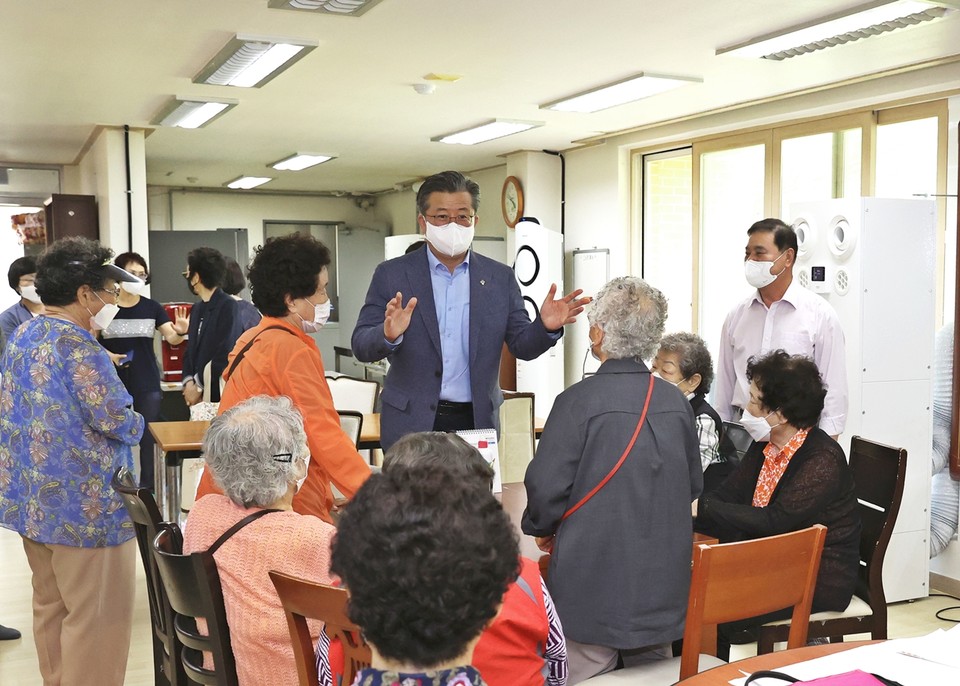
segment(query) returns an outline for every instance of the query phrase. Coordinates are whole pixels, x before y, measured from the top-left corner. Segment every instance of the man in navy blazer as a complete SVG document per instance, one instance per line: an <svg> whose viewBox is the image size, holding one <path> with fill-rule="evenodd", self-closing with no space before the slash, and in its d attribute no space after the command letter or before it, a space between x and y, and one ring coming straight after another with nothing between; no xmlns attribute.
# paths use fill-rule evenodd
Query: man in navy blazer
<svg viewBox="0 0 960 686"><path fill-rule="evenodd" d="M427 247L380 264L375 272L352 337L354 357L367 363L389 357L390 367L381 396L381 444L385 450L406 433L431 430L448 431L476 428L498 428L498 410L502 397L498 382L501 353L504 342L517 358L529 360L537 357L558 342L564 325L573 322L590 298L578 298L581 290L555 300L556 286L551 288L535 321L531 322L511 268L470 251L479 203L479 186L458 172L448 171L426 178L417 195L418 225L426 237Z"/></svg>

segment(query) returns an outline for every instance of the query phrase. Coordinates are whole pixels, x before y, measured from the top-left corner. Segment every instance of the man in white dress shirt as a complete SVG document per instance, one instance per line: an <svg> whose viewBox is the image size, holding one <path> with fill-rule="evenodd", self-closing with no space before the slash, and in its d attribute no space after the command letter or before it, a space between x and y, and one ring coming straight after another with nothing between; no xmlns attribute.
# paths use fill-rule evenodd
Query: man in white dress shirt
<svg viewBox="0 0 960 686"><path fill-rule="evenodd" d="M781 348L791 354L802 354L814 359L827 390L819 427L835 438L844 430L848 400L844 336L836 313L825 299L794 282L793 270L798 248L796 235L792 228L779 219L768 218L757 222L749 228L744 266L746 279L757 291L730 311L724 322L720 343L717 385L713 404L722 419L736 421L749 400L749 383L746 377L746 366L748 358Z"/></svg>

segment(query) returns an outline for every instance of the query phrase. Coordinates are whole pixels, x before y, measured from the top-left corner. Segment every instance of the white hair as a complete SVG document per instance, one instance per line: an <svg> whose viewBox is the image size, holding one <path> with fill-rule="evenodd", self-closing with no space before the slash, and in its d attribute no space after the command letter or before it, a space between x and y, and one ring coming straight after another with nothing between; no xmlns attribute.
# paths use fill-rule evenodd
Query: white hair
<svg viewBox="0 0 960 686"><path fill-rule="evenodd" d="M643 360L651 358L656 350L663 333L667 312L667 301L661 292L638 277L627 276L613 279L599 291L588 313L589 324L599 326L604 332L601 348L608 357L615 359L632 358Z"/></svg>

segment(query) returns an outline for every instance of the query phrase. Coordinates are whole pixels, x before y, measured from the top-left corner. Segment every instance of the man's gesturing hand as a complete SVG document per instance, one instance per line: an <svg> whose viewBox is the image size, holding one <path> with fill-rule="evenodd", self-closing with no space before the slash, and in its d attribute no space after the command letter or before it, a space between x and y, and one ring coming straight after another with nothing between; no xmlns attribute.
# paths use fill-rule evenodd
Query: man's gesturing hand
<svg viewBox="0 0 960 686"><path fill-rule="evenodd" d="M384 333L385 339L392 343L403 334L408 327L414 309L417 303L417 298L412 296L404 308L402 304L402 294L398 291L396 296L388 302L385 310Z"/></svg>

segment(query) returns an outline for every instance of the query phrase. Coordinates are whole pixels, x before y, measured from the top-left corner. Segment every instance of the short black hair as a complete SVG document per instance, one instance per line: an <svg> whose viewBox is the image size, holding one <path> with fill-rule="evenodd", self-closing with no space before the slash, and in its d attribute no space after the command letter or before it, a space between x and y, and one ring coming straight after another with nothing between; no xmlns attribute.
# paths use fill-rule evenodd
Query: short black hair
<svg viewBox="0 0 960 686"><path fill-rule="evenodd" d="M31 256L25 256L16 259L11 263L8 272L8 282L11 288L19 294L19 282L22 277L31 274L37 273L37 261L35 257Z"/></svg>
<svg viewBox="0 0 960 686"><path fill-rule="evenodd" d="M188 271L190 275L196 274L204 286L210 290L221 286L226 272L226 261L224 255L218 250L208 247L201 247L193 250L187 255Z"/></svg>
<svg viewBox="0 0 960 686"><path fill-rule="evenodd" d="M146 259L138 253L134 252L125 252L116 256L113 261L114 265L127 271L127 266L132 262L140 265L147 274L145 281L148 285L150 282L150 277L149 268Z"/></svg>
<svg viewBox="0 0 960 686"><path fill-rule="evenodd" d="M390 471L395 469L425 466L436 469L440 468L449 470L462 479L473 481L488 490L492 488L495 473L493 468L480 453L477 449L455 434L440 432L418 432L405 435L390 447L384 456L383 471Z"/></svg>
<svg viewBox="0 0 960 686"><path fill-rule="evenodd" d="M701 381L696 390L696 394L706 394L710 389L714 377L714 373L711 356L703 339L694 333L686 332L667 334L661 339L660 350L678 354L680 362L680 371L685 379L700 373Z"/></svg>
<svg viewBox="0 0 960 686"><path fill-rule="evenodd" d="M762 356L751 357L747 365L746 373L748 380L755 382L759 391L761 404L764 409L771 411L779 411L789 423L800 429L808 429L816 426L823 408L826 391L818 369L813 360L803 355L791 355L779 348Z"/></svg>
<svg viewBox="0 0 960 686"><path fill-rule="evenodd" d="M37 262L36 289L43 303L48 306L65 306L76 302L78 289L85 284L95 291L103 288L108 279L100 269L105 264L109 262L113 252L96 241L79 237L68 237L57 240L43 252Z"/></svg>
<svg viewBox="0 0 960 686"><path fill-rule="evenodd" d="M446 171L426 177L417 193L416 201L418 213L422 215L428 210L429 196L434 192L449 193L470 192L474 212L478 211L480 199L480 189L478 184L457 171Z"/></svg>
<svg viewBox="0 0 960 686"><path fill-rule="evenodd" d="M766 218L756 222L747 231L749 237L757 232L772 232L775 244L781 253L787 249L792 248L795 254L798 250L798 241L796 233L793 228L781 220L776 218Z"/></svg>
<svg viewBox="0 0 960 686"><path fill-rule="evenodd" d="M331 570L341 577L350 594L348 614L383 657L429 669L460 655L496 614L507 587L516 579L520 565L517 538L508 516L488 490L445 469L418 466L372 474L344 509L332 547Z"/></svg>
<svg viewBox="0 0 960 686"><path fill-rule="evenodd" d="M246 284L241 268L238 262L232 258L227 258L226 273L222 284L222 288L228 295L237 295L243 290Z"/></svg>
<svg viewBox="0 0 960 686"><path fill-rule="evenodd" d="M262 246L257 248L247 273L253 303L264 316L285 317L289 311L283 296L289 294L291 298L305 298L313 295L317 289L321 270L332 262L330 251L323 243L312 236L298 232L286 236L270 238Z"/></svg>

